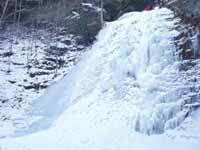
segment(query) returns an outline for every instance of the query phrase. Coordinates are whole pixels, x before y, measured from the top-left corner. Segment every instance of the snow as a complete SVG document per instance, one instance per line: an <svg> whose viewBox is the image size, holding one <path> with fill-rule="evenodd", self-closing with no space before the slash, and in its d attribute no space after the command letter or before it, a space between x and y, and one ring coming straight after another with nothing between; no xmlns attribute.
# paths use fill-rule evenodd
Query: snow
<svg viewBox="0 0 200 150"><path fill-rule="evenodd" d="M35 99L36 99L43 95L46 89L45 88L41 88L37 90L33 88L28 90L28 87L38 84L44 86L48 86L61 79L70 71L80 56L84 52L76 51L71 51L72 48L76 49L75 42L72 35L62 36L55 35L55 40L54 38L50 39L53 33L48 32L48 30L44 30L32 31L32 29L20 28L19 31L13 31L10 29L7 31L1 31L0 35L2 40L0 42L0 108L0 137L3 137L11 135L16 131L16 128L25 128L27 123L24 121L25 113L30 110ZM55 56L49 55L45 50L50 48L52 45L48 43L54 43L54 47L58 49L69 49L64 55L63 53L62 59L67 62L61 68L57 69L57 73L55 75L55 69L47 69L56 64L46 60L46 57L55 59ZM3 55L10 50L11 44L10 40L13 40L12 46L12 50L13 54L10 59L11 60L10 67L11 71L8 75L7 71L9 67L9 57L4 57ZM66 46L63 42L67 40L71 40L71 44ZM31 68L27 70L27 55L29 58L29 64ZM40 72L44 74L38 75L36 74Z"/></svg>
<svg viewBox="0 0 200 150"><path fill-rule="evenodd" d="M158 150L162 148L164 150L198 150L200 145L200 129L199 125L200 117L200 111L195 109L190 109L199 104L198 93L199 89L198 84L200 63L196 62L197 65L191 69L181 71L180 66L187 62L180 62L176 53L174 38L179 34L176 30L176 25L179 20L173 19L173 13L167 9L152 10L154 11L136 12L130 13L125 15L115 22L107 23L104 28L99 34L98 39L89 52L84 55L81 60L64 79L50 87L42 97L39 98L33 106L33 111L29 114L35 121L25 129L20 130L15 135L0 140L0 146L2 150L41 150L45 149L52 150L127 150ZM198 82L191 79L196 76Z"/></svg>

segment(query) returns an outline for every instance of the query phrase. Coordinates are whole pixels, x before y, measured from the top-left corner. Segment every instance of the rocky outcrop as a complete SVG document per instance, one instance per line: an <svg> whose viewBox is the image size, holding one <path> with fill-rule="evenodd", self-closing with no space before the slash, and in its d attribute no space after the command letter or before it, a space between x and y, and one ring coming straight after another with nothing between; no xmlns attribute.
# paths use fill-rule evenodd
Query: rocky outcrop
<svg viewBox="0 0 200 150"><path fill-rule="evenodd" d="M153 7L154 3L154 0L106 0L108 1L104 1L105 18L105 20L110 21L112 21L116 19L125 13L135 11L143 11L146 5L147 7L147 5Z"/></svg>
<svg viewBox="0 0 200 150"><path fill-rule="evenodd" d="M195 25L200 24L200 1L198 0L169 0L169 3L168 1L167 6L173 10L179 15L187 21L189 21L195 24Z"/></svg>
<svg viewBox="0 0 200 150"><path fill-rule="evenodd" d="M190 24L182 24L178 29L180 33L180 35L175 39L176 43L177 51L180 57L180 59L184 60L189 59L196 59L200 58L200 28L196 26L194 26Z"/></svg>
<svg viewBox="0 0 200 150"><path fill-rule="evenodd" d="M177 50L181 59L185 60L186 59L199 59L200 57L200 1L198 0L169 0L168 2L167 0L166 6L174 11L178 16L182 18L181 25L178 30L181 34L176 38Z"/></svg>
<svg viewBox="0 0 200 150"><path fill-rule="evenodd" d="M101 28L100 13L101 9L96 6L90 3L82 3L73 9L70 14L65 19L65 26L68 33L71 34L78 36L77 40L78 42L84 44L82 45L87 45L92 43L94 41L97 34Z"/></svg>

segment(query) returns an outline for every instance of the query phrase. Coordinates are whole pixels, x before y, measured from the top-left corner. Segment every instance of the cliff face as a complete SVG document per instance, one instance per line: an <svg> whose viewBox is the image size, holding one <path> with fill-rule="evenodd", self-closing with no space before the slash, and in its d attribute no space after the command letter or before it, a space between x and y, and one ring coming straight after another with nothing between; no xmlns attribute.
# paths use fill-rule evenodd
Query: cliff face
<svg viewBox="0 0 200 150"><path fill-rule="evenodd" d="M169 8L173 9L176 13L180 15L186 19L192 20L199 23L200 21L200 1L198 0L170 0L167 5L168 5Z"/></svg>
<svg viewBox="0 0 200 150"><path fill-rule="evenodd" d="M176 40L177 44L177 50L179 53L181 58L184 59L199 59L200 57L200 1L198 0L169 0L167 3L167 7L173 10L178 16L182 18L181 25L182 23L182 27L179 30L181 33L179 37L178 36Z"/></svg>

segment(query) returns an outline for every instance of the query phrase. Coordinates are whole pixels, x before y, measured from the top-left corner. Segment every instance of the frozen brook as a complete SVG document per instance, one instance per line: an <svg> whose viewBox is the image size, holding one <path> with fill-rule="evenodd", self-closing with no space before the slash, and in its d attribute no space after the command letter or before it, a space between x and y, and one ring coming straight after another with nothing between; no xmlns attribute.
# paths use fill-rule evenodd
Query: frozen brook
<svg viewBox="0 0 200 150"><path fill-rule="evenodd" d="M158 9L150 11L127 13L116 21L106 24L99 34L97 40L92 47L83 57L77 66L72 70L70 74L47 90L46 94L36 101L30 114L30 118L37 118L25 128L19 129L16 131L15 135L0 139L0 149L5 150L116 150L199 150L200 146L200 109L195 109L200 103L199 92L197 83L190 80L196 72L195 70L180 71L180 67L183 61L179 59L175 45L174 38L180 34L176 30L179 21L169 9ZM200 67L200 63L196 61L196 67ZM198 81L200 77L196 76Z"/></svg>

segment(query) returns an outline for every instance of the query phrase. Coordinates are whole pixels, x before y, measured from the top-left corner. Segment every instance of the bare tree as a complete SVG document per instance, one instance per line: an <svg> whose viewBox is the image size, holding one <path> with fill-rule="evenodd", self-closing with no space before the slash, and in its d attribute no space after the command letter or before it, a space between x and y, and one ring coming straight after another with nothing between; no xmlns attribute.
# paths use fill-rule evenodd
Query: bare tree
<svg viewBox="0 0 200 150"><path fill-rule="evenodd" d="M6 10L8 6L9 0L6 0L3 10L0 20L0 25L1 27L4 16L6 12Z"/></svg>
<svg viewBox="0 0 200 150"><path fill-rule="evenodd" d="M13 20L15 25L16 25L17 17L17 12L18 0L15 0L15 9L14 16L14 20Z"/></svg>
<svg viewBox="0 0 200 150"><path fill-rule="evenodd" d="M103 0L100 1L101 5L100 3L101 10L100 17L101 24L103 27L104 23L104 12L103 14L104 10L104 6L103 8L104 2Z"/></svg>
<svg viewBox="0 0 200 150"><path fill-rule="evenodd" d="M11 30L9 33L10 38L11 36L10 43L10 47L8 53L8 68L7 73L9 74L11 71L11 66L12 60L11 59L13 52L13 39L11 34Z"/></svg>
<svg viewBox="0 0 200 150"><path fill-rule="evenodd" d="M39 0L39 6L41 7L43 4L43 0Z"/></svg>
<svg viewBox="0 0 200 150"><path fill-rule="evenodd" d="M19 0L19 10L18 17L17 26L17 30L19 30L20 23L21 19L21 14L22 4L22 0Z"/></svg>
<svg viewBox="0 0 200 150"><path fill-rule="evenodd" d="M26 64L27 70L27 74L29 74L30 66L30 53L29 52L30 46L28 46L26 52L27 50L26 55Z"/></svg>

